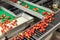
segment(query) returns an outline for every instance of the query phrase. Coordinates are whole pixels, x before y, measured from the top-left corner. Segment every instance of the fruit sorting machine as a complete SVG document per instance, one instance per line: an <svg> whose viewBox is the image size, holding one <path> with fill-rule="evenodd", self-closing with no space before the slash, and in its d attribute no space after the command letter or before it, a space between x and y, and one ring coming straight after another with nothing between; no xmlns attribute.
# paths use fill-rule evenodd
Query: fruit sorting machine
<svg viewBox="0 0 60 40"><path fill-rule="evenodd" d="M35 4L26 1L23 2L20 2L20 0L17 3L13 3L12 1L7 2L8 3L20 9L24 10L24 11L29 12L29 14L31 14L39 18L43 19L42 18L45 17L42 15L42 12L44 12L44 11L52 12L50 9L38 5L35 5ZM29 6L29 8L25 8L26 6ZM22 3L22 5L19 4ZM37 10L35 10L36 8ZM36 13L35 15L34 13ZM14 5L17 5L17 6ZM31 7L31 6L33 6ZM6 1L5 1L6 2ZM10 2L10 3L9 2ZM27 4L27 5L26 5ZM24 8L24 9L23 8ZM30 10L29 9L30 9ZM47 10L46 10L47 9ZM29 10L29 11L28 10Z"/></svg>
<svg viewBox="0 0 60 40"><path fill-rule="evenodd" d="M18 18L14 13L6 9L6 8L3 7L0 7L0 37L6 34L7 35L10 32L10 34L11 34L11 32L10 32L11 29L13 31L14 28L18 28L19 25L23 25L22 27L19 27L20 30L23 29L26 27L33 21L33 17L30 16L24 13L20 14ZM26 18L25 16L27 16ZM29 17L28 19L27 17ZM25 24L26 26L24 26ZM11 37L12 35L10 35ZM24 27L23 26L24 26ZM22 27L23 27L23 28ZM20 28L21 28L21 29ZM8 32L8 33L7 32ZM13 32L12 33L13 33Z"/></svg>
<svg viewBox="0 0 60 40"><path fill-rule="evenodd" d="M29 39L30 40L32 36L33 38L37 35L35 31L38 31L42 33L45 32L46 29L44 28L47 28L48 24L49 23L53 21L55 19L51 17L55 16L54 15L54 13L50 14L49 16L47 15L45 15L49 17L44 19L46 20L43 20L36 24L30 29L29 29L22 34L18 35L18 37L12 39L14 40L18 40L19 39L24 40L24 38L27 39L28 40ZM37 39L32 39L35 40ZM45 14L44 12L43 14ZM51 20L50 21L50 19L51 19ZM35 35L35 36L34 37L34 35ZM25 37L26 37L27 38L25 38Z"/></svg>
<svg viewBox="0 0 60 40"><path fill-rule="evenodd" d="M2 21L1 21L1 24L3 29L2 29L2 33L3 33L2 35L4 36L1 38L1 40L3 39L3 40L43 40L43 38L45 38L47 35L55 31L60 26L60 23L59 22L60 22L60 16L59 17L60 13L59 13L60 11L57 12L56 13L51 10L42 6L40 6L30 2L31 2L25 1L24 0L22 1L22 0L2 0L5 3L2 6L4 7L1 7L1 12L2 12L2 9L3 11L10 12L10 13L7 13L10 14L10 15L5 14L5 12L3 14L1 13L1 19ZM14 19L13 20L11 20L13 17L12 16L14 16ZM7 6L4 6L4 5L7 5ZM10 16L11 15L11 17ZM6 21L7 20L7 22ZM10 29L8 30L8 29ZM8 8L7 7L8 7ZM3 10L4 9L4 10ZM7 16L7 17L6 17ZM57 17L58 16L58 17ZM6 20L5 19L6 19ZM3 34L4 34L4 35ZM4 38L4 39L3 38Z"/></svg>

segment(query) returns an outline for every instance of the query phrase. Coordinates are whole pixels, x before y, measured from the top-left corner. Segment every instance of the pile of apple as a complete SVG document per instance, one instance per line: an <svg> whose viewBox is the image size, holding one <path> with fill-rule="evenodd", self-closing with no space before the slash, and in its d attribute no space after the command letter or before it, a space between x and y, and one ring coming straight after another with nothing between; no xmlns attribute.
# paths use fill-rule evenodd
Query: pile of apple
<svg viewBox="0 0 60 40"><path fill-rule="evenodd" d="M0 23L0 33L2 33L3 34L12 29L17 25L17 20L9 21L11 20L7 20L3 23Z"/></svg>
<svg viewBox="0 0 60 40"><path fill-rule="evenodd" d="M45 19L40 21L39 23L35 24L34 24L32 28L27 30L20 34L18 34L18 36L13 38L13 40L18 40L19 39L24 40L24 37L27 37L28 39L33 35L35 34L35 30L39 30L41 33L45 32L46 28L47 28L49 23L50 23L54 20L53 15L54 17L54 12L51 12L49 15L48 12L43 12L44 16L45 14Z"/></svg>
<svg viewBox="0 0 60 40"><path fill-rule="evenodd" d="M15 3L17 3L18 0L9 0Z"/></svg>

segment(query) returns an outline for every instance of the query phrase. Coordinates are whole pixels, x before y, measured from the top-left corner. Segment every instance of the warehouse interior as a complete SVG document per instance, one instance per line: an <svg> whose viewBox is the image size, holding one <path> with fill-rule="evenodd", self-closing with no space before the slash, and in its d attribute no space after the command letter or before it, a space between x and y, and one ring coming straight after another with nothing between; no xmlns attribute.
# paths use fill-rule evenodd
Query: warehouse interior
<svg viewBox="0 0 60 40"><path fill-rule="evenodd" d="M59 4L60 0L0 0L0 40L60 40L60 2Z"/></svg>

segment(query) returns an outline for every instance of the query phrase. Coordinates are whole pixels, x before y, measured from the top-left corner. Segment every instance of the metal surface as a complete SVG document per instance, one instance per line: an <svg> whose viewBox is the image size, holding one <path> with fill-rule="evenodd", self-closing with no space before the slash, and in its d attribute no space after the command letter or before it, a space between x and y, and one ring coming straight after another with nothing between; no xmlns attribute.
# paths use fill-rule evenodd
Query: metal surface
<svg viewBox="0 0 60 40"><path fill-rule="evenodd" d="M36 3L37 4L42 4L47 1L49 0L42 0Z"/></svg>
<svg viewBox="0 0 60 40"><path fill-rule="evenodd" d="M50 33L54 32L55 30L59 28L60 24L59 22L58 24L54 26L48 31L39 38L38 40L42 40L42 39L47 37Z"/></svg>
<svg viewBox="0 0 60 40"><path fill-rule="evenodd" d="M4 35L7 36L9 38L16 35L20 32L24 30L29 24L28 22L30 21L26 22L21 25L20 25L17 27L11 30ZM31 24L31 19L30 22Z"/></svg>
<svg viewBox="0 0 60 40"><path fill-rule="evenodd" d="M21 16L27 19L29 21L27 21L13 29L6 33L5 36L9 37L8 38L12 37L12 36L17 34L18 33L23 30L30 25L30 22L32 25L33 19L34 18L24 13L23 12ZM28 19L28 17L29 17L29 18Z"/></svg>

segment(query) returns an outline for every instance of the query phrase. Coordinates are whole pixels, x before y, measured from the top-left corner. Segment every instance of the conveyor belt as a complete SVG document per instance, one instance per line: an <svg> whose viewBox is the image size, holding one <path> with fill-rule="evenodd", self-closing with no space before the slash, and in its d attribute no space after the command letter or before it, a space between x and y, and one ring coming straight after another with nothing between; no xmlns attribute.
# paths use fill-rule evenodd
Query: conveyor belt
<svg viewBox="0 0 60 40"><path fill-rule="evenodd" d="M30 16L26 14L23 14L21 18L20 19L19 21L18 19L19 23L18 27L17 27L6 33L6 36L9 38L21 31L23 30L30 25L30 23L34 22L33 21L33 17ZM26 19L26 21L21 19L22 17ZM27 18L28 16L30 18ZM27 17L25 17L26 15ZM10 33L10 37L9 35ZM22 21L22 22L21 23L21 21ZM26 22L23 22L24 21Z"/></svg>
<svg viewBox="0 0 60 40"><path fill-rule="evenodd" d="M49 24L48 28L46 29L47 31L42 35L41 36L38 40L40 40L44 38L45 37L47 37L45 36L53 32L58 28L59 28L60 24L60 11L56 13L54 17L55 18L55 22L54 20L53 22Z"/></svg>
<svg viewBox="0 0 60 40"><path fill-rule="evenodd" d="M50 24L55 25L59 23L60 23L60 10L59 13L58 11L54 17L56 19Z"/></svg>
<svg viewBox="0 0 60 40"><path fill-rule="evenodd" d="M56 13L54 17L56 19L51 23L50 23L46 29L46 31L42 33L37 30L36 30L34 35L29 39L31 40L41 40L46 37L46 36L52 32L54 32L60 25L60 11ZM28 40L28 38L25 37L25 40Z"/></svg>
<svg viewBox="0 0 60 40"><path fill-rule="evenodd" d="M4 7L15 14L17 16L24 12L23 11L9 4L4 2L2 5ZM7 5L6 4L7 4ZM6 6L5 5L6 5Z"/></svg>
<svg viewBox="0 0 60 40"><path fill-rule="evenodd" d="M42 33L38 30L36 30L34 35L31 36L30 40L43 40L43 38L47 37L50 33L54 32L58 27L59 29L60 23L59 24L60 20L59 17L60 19L60 12L59 14L60 11L56 13L54 17L56 20L49 24L47 28L46 27L46 31ZM25 40L27 40L29 39L25 37ZM58 16L58 17L57 18L57 16ZM54 23L55 23L55 24L54 25Z"/></svg>
<svg viewBox="0 0 60 40"><path fill-rule="evenodd" d="M27 8L33 11L34 11L34 8L38 8L38 10L34 12L38 12L39 14L44 16L42 13L46 11L48 12L52 12L52 10L51 10L47 8L47 9L44 7L37 5L27 1L22 1L21 5L23 6L28 5L29 8Z"/></svg>
<svg viewBox="0 0 60 40"><path fill-rule="evenodd" d="M54 17L55 19L55 21L54 21L47 26L49 27L47 27L45 32L42 33L37 30L36 30L34 35L29 39L34 40L43 40L43 38L44 38L49 34L53 32L58 28L59 28L60 24L60 11L56 13ZM32 38L34 39L31 39Z"/></svg>
<svg viewBox="0 0 60 40"><path fill-rule="evenodd" d="M53 27L51 25L47 25L49 26L47 27L45 32L41 33L41 32L38 31L40 30L36 30L34 35L32 37L36 39L37 40L39 38L51 29Z"/></svg>
<svg viewBox="0 0 60 40"><path fill-rule="evenodd" d="M13 15L12 15L7 11L1 7L0 8L0 18L4 13L7 17L10 16L10 19L11 21L15 19L16 17ZM2 22L4 22L4 19L2 19Z"/></svg>
<svg viewBox="0 0 60 40"><path fill-rule="evenodd" d="M36 12L26 8L23 6L19 4L14 3L6 0L5 2L10 4L20 9L25 11L26 12L37 17L42 19L43 18L45 17L40 14ZM48 11L51 12L51 10ZM3 1L4 1L5 0L3 0ZM37 6L37 5L36 4L36 6Z"/></svg>
<svg viewBox="0 0 60 40"><path fill-rule="evenodd" d="M20 19L20 25L16 27L13 29L5 33L4 35L0 36L0 38L2 38L3 39L4 36L7 36L8 38L14 35L14 34L16 34L16 31L17 31L17 34L21 30L25 29L28 25L31 25L29 23L32 23L33 22L33 17L30 16L24 13L22 13L22 17L24 17L26 19L26 21L24 19L23 20ZM4 13L6 14L6 16L11 16L13 18L12 20L14 20L15 19L15 15L14 16L12 12L9 11L9 10L5 9L6 8L0 7L1 9L0 10L1 15ZM26 18L25 16L27 16ZM29 17L28 19L27 17ZM21 21L23 22L21 23ZM20 26L22 26L20 27ZM10 14L9 13L10 13ZM25 22L24 21L25 21ZM10 36L9 36L10 35Z"/></svg>

